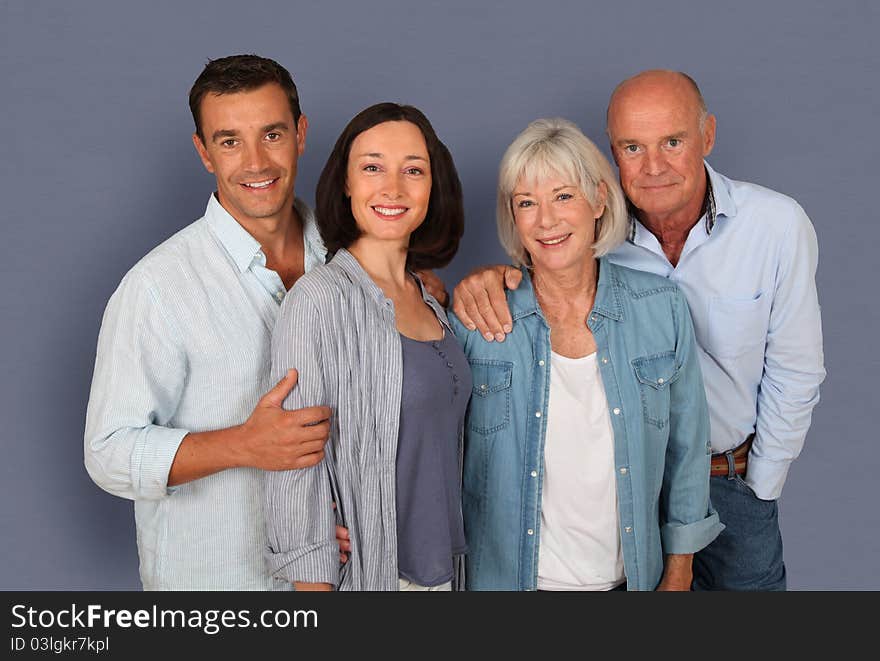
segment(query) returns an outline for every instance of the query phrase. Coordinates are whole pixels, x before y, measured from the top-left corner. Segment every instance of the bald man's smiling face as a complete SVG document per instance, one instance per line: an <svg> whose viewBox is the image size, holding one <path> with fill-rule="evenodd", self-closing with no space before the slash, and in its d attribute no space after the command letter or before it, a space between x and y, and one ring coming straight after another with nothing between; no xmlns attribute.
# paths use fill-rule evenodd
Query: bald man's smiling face
<svg viewBox="0 0 880 661"><path fill-rule="evenodd" d="M701 110L698 98L692 87L675 75L665 75L637 77L623 84L615 93L609 106L608 129L613 155L619 169L621 185L631 203L642 212L643 220L662 222L696 222L702 207L706 184L706 176L703 161L714 145L715 119L709 114L701 124Z"/></svg>

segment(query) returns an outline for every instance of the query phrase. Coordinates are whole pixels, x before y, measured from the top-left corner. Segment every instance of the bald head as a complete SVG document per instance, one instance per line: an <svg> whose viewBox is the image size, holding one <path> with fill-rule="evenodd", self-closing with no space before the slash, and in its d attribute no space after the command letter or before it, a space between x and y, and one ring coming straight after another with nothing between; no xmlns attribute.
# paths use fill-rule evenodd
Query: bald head
<svg viewBox="0 0 880 661"><path fill-rule="evenodd" d="M682 72L658 69L641 72L621 82L612 93L606 113L606 125L610 126L613 112L618 111L629 102L642 103L650 99L673 96L677 98L696 114L702 131L708 114L706 103L696 82L688 75Z"/></svg>

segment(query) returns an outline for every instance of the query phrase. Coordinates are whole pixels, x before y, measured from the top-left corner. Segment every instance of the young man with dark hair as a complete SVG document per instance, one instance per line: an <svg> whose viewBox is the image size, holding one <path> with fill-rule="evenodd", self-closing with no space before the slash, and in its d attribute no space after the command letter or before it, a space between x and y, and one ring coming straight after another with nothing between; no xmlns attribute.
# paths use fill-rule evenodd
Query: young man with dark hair
<svg viewBox="0 0 880 661"><path fill-rule="evenodd" d="M330 410L324 406L286 412L281 405L298 379L293 369L277 384L269 383L270 334L284 294L305 271L324 262L325 253L310 209L294 196L298 159L304 150L308 124L289 73L276 62L253 55L238 55L209 62L191 90L190 103L196 127L192 141L206 169L216 176L217 192L210 196L205 215L154 249L129 271L109 301L101 327L85 432L85 465L94 482L110 493L134 500L141 574L144 589L290 589L290 585L270 578L263 559L266 543L262 509L263 470L300 469L320 462L329 429Z"/></svg>

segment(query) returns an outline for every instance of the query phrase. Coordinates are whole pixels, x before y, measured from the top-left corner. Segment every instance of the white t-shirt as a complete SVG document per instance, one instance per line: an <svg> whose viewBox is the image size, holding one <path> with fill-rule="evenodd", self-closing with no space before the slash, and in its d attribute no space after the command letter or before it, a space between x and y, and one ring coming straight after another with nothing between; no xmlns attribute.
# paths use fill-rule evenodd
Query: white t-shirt
<svg viewBox="0 0 880 661"><path fill-rule="evenodd" d="M544 470L537 588L541 590L608 590L625 581L619 526L613 436L608 407L595 353L575 359L551 353L550 394L544 452Z"/></svg>

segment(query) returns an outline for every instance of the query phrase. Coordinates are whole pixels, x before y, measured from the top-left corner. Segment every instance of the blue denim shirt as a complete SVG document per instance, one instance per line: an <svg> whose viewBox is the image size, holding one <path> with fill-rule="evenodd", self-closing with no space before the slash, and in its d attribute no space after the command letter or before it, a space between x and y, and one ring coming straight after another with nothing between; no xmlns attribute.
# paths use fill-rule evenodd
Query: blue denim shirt
<svg viewBox="0 0 880 661"><path fill-rule="evenodd" d="M628 590L654 590L661 579L665 555L697 552L711 542L723 528L709 501L709 421L691 319L684 297L675 284L661 277L615 265L601 258L595 304L586 321L597 343L597 355L613 430L620 532ZM484 341L478 331L469 332L453 314L449 318L472 367L473 389L465 431L463 509L468 551L466 570L468 590L535 590L537 583L545 441L550 383L550 328L535 298L529 274L526 270L520 288L507 293L514 329L503 343Z"/></svg>

